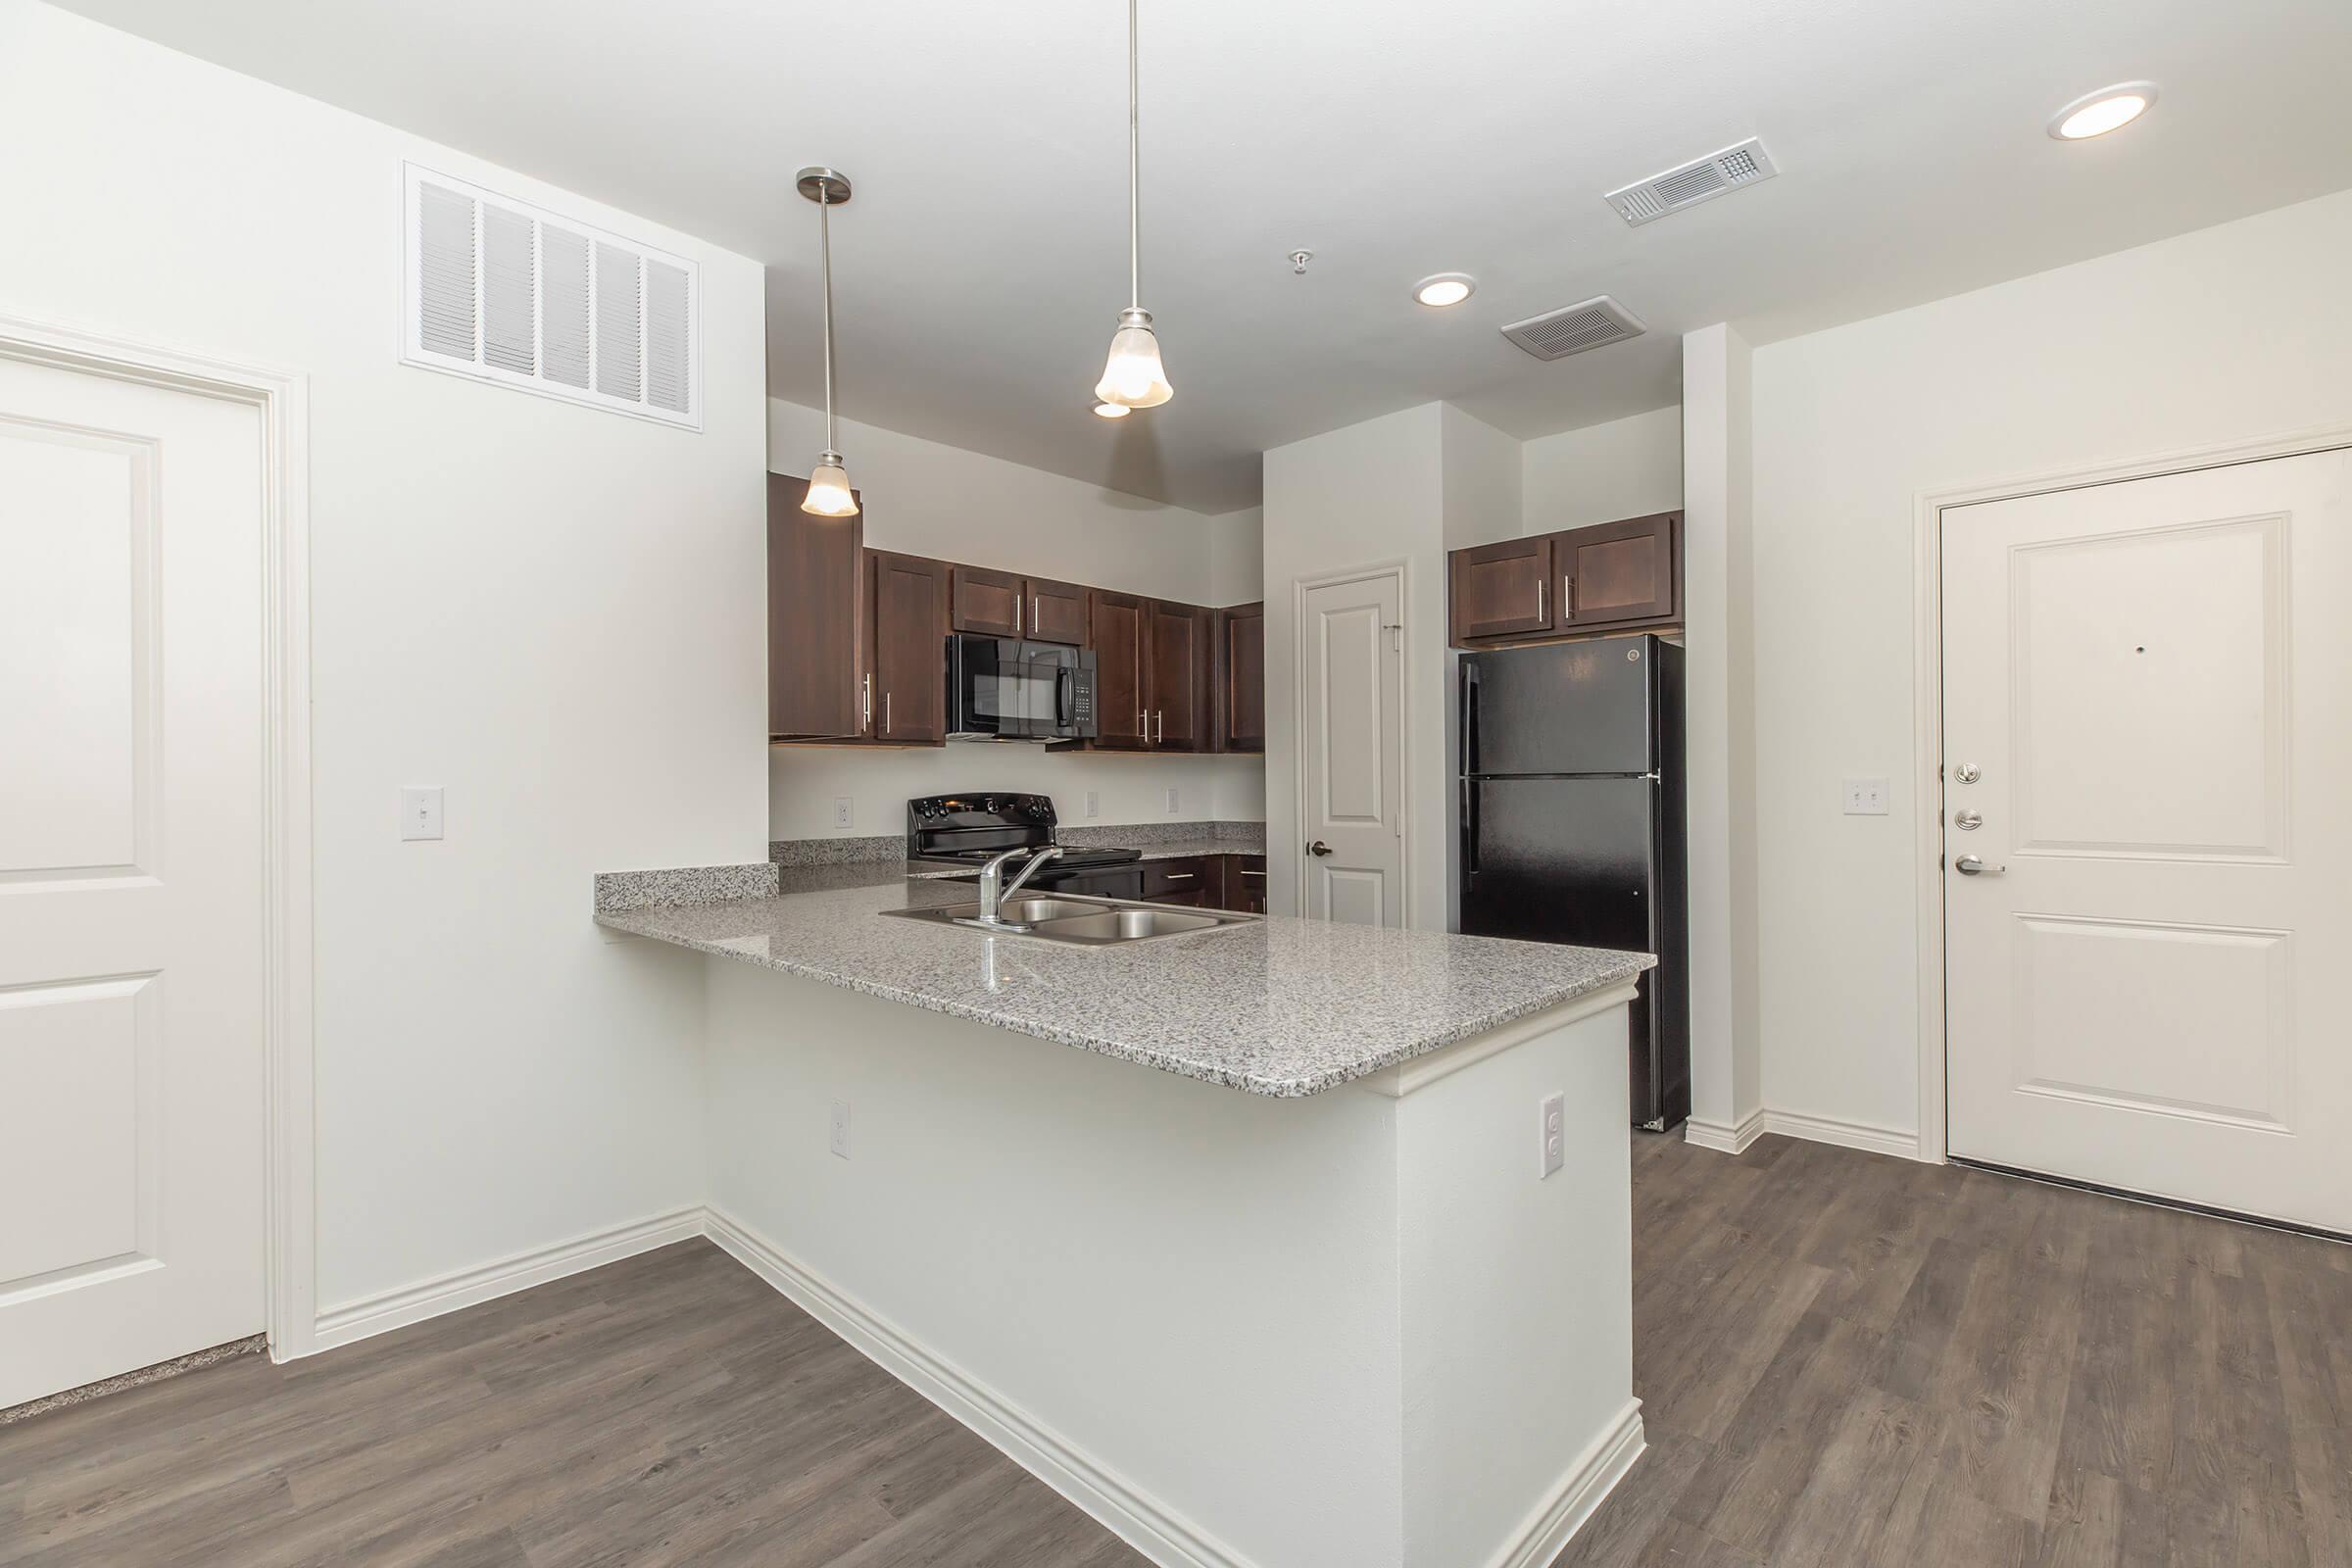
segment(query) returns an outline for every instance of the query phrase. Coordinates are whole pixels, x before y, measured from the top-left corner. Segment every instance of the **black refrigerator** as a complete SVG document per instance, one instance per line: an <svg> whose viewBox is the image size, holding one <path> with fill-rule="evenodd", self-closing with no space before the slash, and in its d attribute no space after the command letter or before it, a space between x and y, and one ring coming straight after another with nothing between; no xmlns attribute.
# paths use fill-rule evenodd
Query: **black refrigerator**
<svg viewBox="0 0 2352 1568"><path fill-rule="evenodd" d="M1464 653L1459 665L1458 770L1460 825L1458 907L1462 933L1653 953L1659 965L1643 974L1631 1013L1632 1120L1659 1132L1686 1120L1690 1106L1683 649L1649 635Z"/></svg>

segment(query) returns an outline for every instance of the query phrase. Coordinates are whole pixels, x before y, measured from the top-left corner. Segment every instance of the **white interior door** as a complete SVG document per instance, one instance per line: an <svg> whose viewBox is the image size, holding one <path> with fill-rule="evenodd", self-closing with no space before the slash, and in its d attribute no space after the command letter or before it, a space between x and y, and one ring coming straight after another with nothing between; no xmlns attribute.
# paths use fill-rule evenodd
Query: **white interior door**
<svg viewBox="0 0 2352 1568"><path fill-rule="evenodd" d="M265 1187L262 447L256 408L0 360L0 1407L253 1334L265 1328Z"/></svg>
<svg viewBox="0 0 2352 1568"><path fill-rule="evenodd" d="M1948 1140L1954 1155L2352 1233L2352 457L2339 453L2271 461L1959 509L1944 514Z"/></svg>
<svg viewBox="0 0 2352 1568"><path fill-rule="evenodd" d="M1306 589L1298 629L1298 665L1305 679L1301 733L1300 911L1308 917L1392 927L1404 926L1401 688L1401 578L1392 573Z"/></svg>

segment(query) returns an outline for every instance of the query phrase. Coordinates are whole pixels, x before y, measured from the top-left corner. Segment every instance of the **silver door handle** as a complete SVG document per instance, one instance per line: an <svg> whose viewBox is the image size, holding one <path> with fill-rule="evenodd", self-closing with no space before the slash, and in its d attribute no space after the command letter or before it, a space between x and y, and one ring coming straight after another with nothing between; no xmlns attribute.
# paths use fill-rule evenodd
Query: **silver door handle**
<svg viewBox="0 0 2352 1568"><path fill-rule="evenodd" d="M1333 852L1327 844L1320 840L1315 840L1306 846L1306 853L1320 858L1330 856Z"/></svg>
<svg viewBox="0 0 2352 1568"><path fill-rule="evenodd" d="M2005 874L2005 865L1988 866L1975 855L1958 858L1953 866L1960 874L1969 876Z"/></svg>

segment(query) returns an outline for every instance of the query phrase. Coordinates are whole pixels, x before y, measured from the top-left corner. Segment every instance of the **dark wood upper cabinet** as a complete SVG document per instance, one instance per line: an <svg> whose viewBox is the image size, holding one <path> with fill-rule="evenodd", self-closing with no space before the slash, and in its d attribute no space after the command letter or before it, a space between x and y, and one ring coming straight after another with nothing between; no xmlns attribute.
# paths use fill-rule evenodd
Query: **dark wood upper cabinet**
<svg viewBox="0 0 2352 1568"><path fill-rule="evenodd" d="M1149 744L1147 718L1149 675L1146 662L1149 634L1146 601L1137 596L1102 590L1088 591L1092 648L1097 657L1097 747L1106 749L1141 749Z"/></svg>
<svg viewBox="0 0 2352 1568"><path fill-rule="evenodd" d="M767 571L769 734L778 738L844 739L860 735L865 645L862 514L841 518L811 515L799 510L808 488L806 479L771 473L768 477Z"/></svg>
<svg viewBox="0 0 2352 1568"><path fill-rule="evenodd" d="M1199 607L1152 600L1149 618L1149 705L1154 749L1200 753L1215 749L1210 664L1213 654L1211 612Z"/></svg>
<svg viewBox="0 0 2352 1568"><path fill-rule="evenodd" d="M1452 636L1457 643L1543 633L1555 628L1550 538L1541 537L1509 540L1452 552L1450 592Z"/></svg>
<svg viewBox="0 0 2352 1568"><path fill-rule="evenodd" d="M951 567L941 561L871 551L868 568L871 585L872 663L871 739L897 744L944 743L946 731L945 639L949 629Z"/></svg>
<svg viewBox="0 0 2352 1568"><path fill-rule="evenodd" d="M1024 579L1017 575L959 564L953 567L953 624L956 631L1011 638L1024 634L1016 618L1021 614L1024 601Z"/></svg>
<svg viewBox="0 0 2352 1568"><path fill-rule="evenodd" d="M1024 576L959 564L953 568L953 628L961 632L1083 645L1088 635L1088 590L1078 585Z"/></svg>
<svg viewBox="0 0 2352 1568"><path fill-rule="evenodd" d="M1089 639L1088 590L1080 585L1031 577L1025 580L1028 609L1023 636L1040 641L1083 646Z"/></svg>
<svg viewBox="0 0 2352 1568"><path fill-rule="evenodd" d="M1562 626L1585 629L1680 619L1680 536L1683 514L1671 512L1550 535Z"/></svg>
<svg viewBox="0 0 2352 1568"><path fill-rule="evenodd" d="M1682 620L1682 512L1676 511L1456 551L1449 554L1452 641L1458 646L1550 640L1595 632L1676 625Z"/></svg>
<svg viewBox="0 0 2352 1568"><path fill-rule="evenodd" d="M1264 612L1262 603L1235 607L1218 612L1218 641L1219 706L1221 717L1220 749L1231 752L1263 752L1265 739L1264 668Z"/></svg>

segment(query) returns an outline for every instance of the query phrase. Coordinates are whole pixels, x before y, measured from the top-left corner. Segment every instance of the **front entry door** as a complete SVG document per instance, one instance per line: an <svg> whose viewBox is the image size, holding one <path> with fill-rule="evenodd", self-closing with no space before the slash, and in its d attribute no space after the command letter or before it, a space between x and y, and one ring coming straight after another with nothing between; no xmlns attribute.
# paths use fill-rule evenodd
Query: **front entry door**
<svg viewBox="0 0 2352 1568"><path fill-rule="evenodd" d="M1354 581L1315 586L1305 592L1298 629L1299 665L1304 677L1305 707L1300 716L1301 820L1300 912L1308 917L1395 928L1407 923L1402 888L1401 578L1391 572Z"/></svg>
<svg viewBox="0 0 2352 1568"><path fill-rule="evenodd" d="M1949 1148L1953 1155L2240 1212L2352 1233L2352 1054L2344 1022L2352 982L2352 455L2332 452L1948 510L1944 514L1944 807Z"/></svg>
<svg viewBox="0 0 2352 1568"><path fill-rule="evenodd" d="M265 1327L264 657L261 414L252 407L0 359L0 1407L252 1335Z"/></svg>

